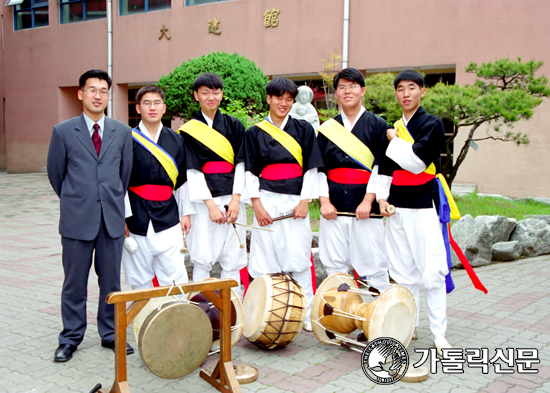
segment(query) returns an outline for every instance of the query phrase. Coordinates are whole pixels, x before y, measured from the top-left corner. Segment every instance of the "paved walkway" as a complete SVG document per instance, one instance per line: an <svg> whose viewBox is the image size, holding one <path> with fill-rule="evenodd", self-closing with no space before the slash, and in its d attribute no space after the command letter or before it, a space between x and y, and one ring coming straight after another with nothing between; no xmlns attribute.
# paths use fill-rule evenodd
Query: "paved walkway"
<svg viewBox="0 0 550 393"><path fill-rule="evenodd" d="M390 386L375 385L362 373L359 354L340 347L322 345L312 333L302 332L294 345L282 350L266 352L259 349L242 339L233 350L234 364L251 364L259 369L259 377L256 382L242 386L243 392L364 392L550 392L550 255L478 268L477 272L490 293L486 295L473 288L464 271L452 272L457 289L448 296L448 340L458 348L488 348L490 359L498 348L536 348L539 352L538 374L497 374L491 364L486 375L480 368L464 367L464 374L444 374L438 364L437 372L421 383L412 384L400 382ZM63 278L60 237L57 232L58 216L58 202L44 174L9 175L0 171L0 392L89 392L98 381L105 387L111 386L114 376L114 353L101 347L95 321L98 292L96 273L91 273L89 284L89 323L85 338L70 362L63 364L54 363L52 359L61 325L60 312L60 292ZM164 380L156 377L147 370L137 353L128 357L128 381L132 393L153 392L215 392L213 388L198 376L198 370L180 380ZM432 345L424 302L421 309L420 339L411 343L409 350L414 362L420 358L413 348L427 348ZM205 367L212 367L216 359L208 358ZM129 341L135 346L132 330L128 330Z"/></svg>

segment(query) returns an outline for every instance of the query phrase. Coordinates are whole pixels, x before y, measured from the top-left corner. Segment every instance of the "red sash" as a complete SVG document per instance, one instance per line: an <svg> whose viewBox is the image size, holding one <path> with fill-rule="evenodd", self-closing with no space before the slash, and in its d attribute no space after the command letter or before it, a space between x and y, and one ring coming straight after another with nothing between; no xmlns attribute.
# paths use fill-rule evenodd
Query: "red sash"
<svg viewBox="0 0 550 393"><path fill-rule="evenodd" d="M418 174L414 174L408 171L404 170L395 170L393 174L392 184L398 186L411 186L422 185L435 178L435 175L431 175L424 172Z"/></svg>
<svg viewBox="0 0 550 393"><path fill-rule="evenodd" d="M337 168L335 169L330 169L327 176L331 181L342 184L367 184L370 178L371 174L369 171L361 169L345 168Z"/></svg>
<svg viewBox="0 0 550 393"><path fill-rule="evenodd" d="M202 168L202 172L206 174L227 173L231 173L233 169L234 166L230 163L226 161L210 161L212 162L207 162Z"/></svg>
<svg viewBox="0 0 550 393"><path fill-rule="evenodd" d="M302 170L299 164L287 163L289 164L280 163L278 164L272 164L267 166L263 169L261 173L261 177L268 180L278 180L289 179L299 177L303 175Z"/></svg>
<svg viewBox="0 0 550 393"><path fill-rule="evenodd" d="M142 186L130 187L129 186L129 190L133 192L142 198L146 200L153 201L165 201L170 199L172 195L173 189L171 186L163 185L140 185Z"/></svg>

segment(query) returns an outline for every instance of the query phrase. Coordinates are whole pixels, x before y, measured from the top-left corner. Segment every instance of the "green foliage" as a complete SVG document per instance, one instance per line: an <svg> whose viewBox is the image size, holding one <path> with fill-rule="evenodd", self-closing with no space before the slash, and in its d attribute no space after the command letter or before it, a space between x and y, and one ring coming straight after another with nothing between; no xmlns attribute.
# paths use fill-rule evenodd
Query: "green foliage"
<svg viewBox="0 0 550 393"><path fill-rule="evenodd" d="M491 140L515 143L519 145L529 143L529 137L524 133L512 130L515 122L528 119L533 115L533 109L542 103L542 97L550 97L550 89L547 76L536 77L535 74L544 62L532 60L524 63L521 58L514 60L506 58L479 65L472 63L466 67L466 72L475 73L477 78L474 84L460 86L439 83L428 89L421 105L428 111L453 124L452 134L448 135L445 148L448 156L454 153L454 161L446 160L443 164L442 171L450 185L466 157L472 142ZM394 76L389 73L374 75L366 79L366 91L364 102L367 109L382 116L391 123L401 116L401 111L394 97L393 80ZM453 152L451 148L460 130L468 132L464 143L458 152ZM476 136L476 132L482 127L484 134Z"/></svg>
<svg viewBox="0 0 550 393"><path fill-rule="evenodd" d="M451 145L462 127L467 127L468 135L458 154L455 154L455 162L447 161L442 170L450 184L454 179L460 166L466 157L472 142L487 140L492 140L515 143L519 145L529 143L529 137L524 133L512 130L515 122L528 119L533 115L533 109L542 103L542 97L550 97L550 87L548 87L548 79L544 76L536 77L535 73L544 63L532 60L525 62L520 58L513 60L506 58L479 65L471 62L466 68L466 72L475 73L478 78L473 85L446 85L439 83L427 92L422 104L428 112L434 113L442 119L447 119L454 124L453 133L446 141L446 149L449 154ZM476 136L476 132L484 124L485 134Z"/></svg>
<svg viewBox="0 0 550 393"><path fill-rule="evenodd" d="M268 116L268 112L264 112L256 114L250 112L240 100L227 98L228 102L226 108L220 108L220 111L225 114L227 114L236 118L241 121L246 129L255 124L263 120Z"/></svg>
<svg viewBox="0 0 550 393"><path fill-rule="evenodd" d="M370 76L365 79L365 84L366 92L363 98L364 104L366 109L381 116L390 124L397 120L401 117L402 111L394 95L395 91L393 86L393 82L395 75L391 73L381 73Z"/></svg>
<svg viewBox="0 0 550 393"><path fill-rule="evenodd" d="M338 71L337 70L341 69L341 63L342 57L336 53L334 51L329 57L329 59L323 59L323 71L319 73L323 82L323 89L326 109L322 109L318 108L320 122L322 123L338 114L338 103L334 95L333 81L334 77Z"/></svg>
<svg viewBox="0 0 550 393"><path fill-rule="evenodd" d="M268 82L268 78L254 62L236 53L231 54L220 52L215 52L198 58L192 59L175 68L173 72L160 78L158 86L165 90L167 110L167 115L174 117L180 117L186 120L191 119L199 109L199 104L194 100L192 87L194 79L202 73L207 72L217 73L224 80L224 97L219 109L226 109L232 100L239 100L253 114L261 113L267 109L267 104L265 98L265 87Z"/></svg>
<svg viewBox="0 0 550 393"><path fill-rule="evenodd" d="M518 221L525 218L530 215L550 215L550 205L536 202L532 200L520 200L510 201L502 198L486 197L481 197L474 193L464 196L455 197L459 210L462 215L469 214L475 217L482 215L498 215L510 218L516 218Z"/></svg>
<svg viewBox="0 0 550 393"><path fill-rule="evenodd" d="M326 109L318 108L320 123L322 123L338 115L338 108L336 107L332 107L328 109Z"/></svg>

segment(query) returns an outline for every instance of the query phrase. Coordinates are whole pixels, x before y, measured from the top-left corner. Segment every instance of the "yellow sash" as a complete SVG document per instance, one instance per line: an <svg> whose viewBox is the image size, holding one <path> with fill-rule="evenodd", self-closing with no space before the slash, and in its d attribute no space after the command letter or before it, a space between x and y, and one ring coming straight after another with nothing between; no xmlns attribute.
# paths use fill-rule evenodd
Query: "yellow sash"
<svg viewBox="0 0 550 393"><path fill-rule="evenodd" d="M292 136L287 133L266 120L265 120L255 125L267 133L271 136L291 153L302 168L303 166L302 149L300 145Z"/></svg>
<svg viewBox="0 0 550 393"><path fill-rule="evenodd" d="M321 133L357 162L364 167L371 171L374 160L374 156L368 147L357 137L334 119L330 119L317 129Z"/></svg>
<svg viewBox="0 0 550 393"><path fill-rule="evenodd" d="M139 132L134 129L132 132L132 137L154 156L158 160L165 170L169 176L173 183L174 188L176 184L179 172L176 164L172 156L163 149L157 144L146 136Z"/></svg>
<svg viewBox="0 0 550 393"><path fill-rule="evenodd" d="M435 175L439 179L442 186L447 197L451 213L450 212L451 219L460 219L461 216L455 201L449 188L445 178L441 173L436 174L436 169L434 163L431 163L428 167L424 172L431 175ZM400 119L394 123L394 125L398 131L398 135L401 139L414 144L414 140L410 134L402 119Z"/></svg>
<svg viewBox="0 0 550 393"><path fill-rule="evenodd" d="M190 135L213 151L226 161L234 165L234 151L232 146L225 136L202 122L195 119L192 119L180 127L178 131L182 131Z"/></svg>

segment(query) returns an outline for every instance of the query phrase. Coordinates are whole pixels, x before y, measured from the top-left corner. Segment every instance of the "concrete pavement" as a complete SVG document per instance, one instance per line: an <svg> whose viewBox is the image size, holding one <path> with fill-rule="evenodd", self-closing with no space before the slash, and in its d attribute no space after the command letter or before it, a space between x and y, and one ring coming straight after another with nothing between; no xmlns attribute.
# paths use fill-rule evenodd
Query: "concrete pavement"
<svg viewBox="0 0 550 393"><path fill-rule="evenodd" d="M550 392L550 255L518 261L492 265L475 269L489 291L487 295L474 289L464 271L452 271L457 289L448 296L448 341L457 348L488 348L489 359L495 355L496 348L537 348L540 364L532 364L539 374L498 374L490 363L487 375L479 368L464 367L464 374L444 374L439 363L436 371L425 382L413 384L401 382L387 386L375 385L362 372L359 354L340 347L321 344L312 333L302 332L295 344L281 350L265 351L259 349L243 338L232 351L234 364L251 364L259 369L257 382L241 386L243 392L364 392ZM9 175L0 171L0 392L89 392L98 381L105 387L110 387L114 378L114 353L101 347L95 320L98 296L97 278L94 272L90 273L88 311L89 323L85 338L71 360L66 364L53 363L53 355L61 327L60 308L60 293L63 279L60 238L57 231L59 212L59 202L49 185L46 174ZM137 352L128 357L128 382L132 393L153 392L212 392L217 391L198 376L198 370L179 380L159 379L147 370ZM429 348L432 344L427 322L426 307L422 302L419 338L409 346L412 362L417 362L421 355L414 352L414 348ZM212 367L218 359L214 356L206 360L204 367ZM128 331L129 342L136 347L131 327Z"/></svg>

